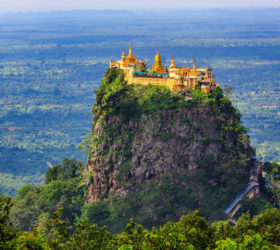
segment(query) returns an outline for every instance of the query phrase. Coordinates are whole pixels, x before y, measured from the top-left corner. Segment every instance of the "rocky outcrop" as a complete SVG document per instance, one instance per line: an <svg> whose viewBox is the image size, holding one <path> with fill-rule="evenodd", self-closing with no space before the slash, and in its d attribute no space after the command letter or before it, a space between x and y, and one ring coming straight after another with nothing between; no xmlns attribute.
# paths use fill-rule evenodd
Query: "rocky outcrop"
<svg viewBox="0 0 280 250"><path fill-rule="evenodd" d="M87 186L87 197L89 203L97 203L88 207L88 212L97 216L104 215L104 224L111 227L112 231L116 231L127 223L128 218L133 217L139 223L148 228L159 225L171 220L176 221L183 215L193 210L197 210L210 221L226 219L224 209L244 188L247 184L255 162L255 155L249 144L249 138L246 134L246 130L240 123L240 114L232 105L228 98L224 97L221 89L217 88L209 94L205 94L199 89L191 91L171 92L166 88L157 86L127 85L120 70L110 68L106 73L99 90L96 93L96 101L93 108L92 138L90 144L87 167L84 173L84 182Z"/></svg>
<svg viewBox="0 0 280 250"><path fill-rule="evenodd" d="M208 157L210 162L207 163L215 168L228 165L234 155L234 152L229 153L223 149L223 144L220 139L224 137L224 132L221 128L221 122L216 110L209 104L204 103L195 108L184 108L179 111L173 110L163 110L156 114L142 114L141 117L131 119L125 122L118 116L113 115L106 118L102 118L93 126L94 138L90 156L88 160L88 174L90 177L88 183L88 198L89 202L98 201L111 196L117 197L126 195L134 191L142 185L148 182L158 175L176 172L182 169L189 170L190 174L194 170L198 168L201 161ZM227 143L234 145L238 144L237 139L233 137L228 139ZM210 181L215 186L216 180L211 179Z"/></svg>
<svg viewBox="0 0 280 250"><path fill-rule="evenodd" d="M100 88L96 93L96 100L93 110L92 136L88 158L87 168L84 174L84 182L87 186L87 192L88 202L98 202L108 209L107 225L119 225L125 222L128 217L133 217L140 223L148 227L161 224L169 220L177 220L182 215L192 210L197 209L210 220L221 219L225 218L224 208L248 183L250 172L254 164L254 154L249 145L249 140L245 129L240 123L240 114L231 104L230 100L223 96L222 90L218 88L208 95L202 93L199 89L189 92L171 92L163 87L135 85L126 85L120 71L109 68Z"/></svg>

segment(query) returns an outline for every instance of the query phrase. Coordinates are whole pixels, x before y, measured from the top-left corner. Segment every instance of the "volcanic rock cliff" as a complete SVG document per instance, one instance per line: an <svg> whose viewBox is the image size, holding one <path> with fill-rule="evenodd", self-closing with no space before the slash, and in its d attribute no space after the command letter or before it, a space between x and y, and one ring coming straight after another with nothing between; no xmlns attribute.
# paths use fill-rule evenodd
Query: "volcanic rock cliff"
<svg viewBox="0 0 280 250"><path fill-rule="evenodd" d="M170 219L177 219L183 214L195 209L199 209L200 213L210 219L219 219L225 217L223 209L234 196L247 185L249 177L249 172L253 162L246 129L240 124L240 114L231 104L230 100L224 96L222 90L218 88L208 95L204 93L199 89L188 92L171 92L164 87L135 85L126 85L121 70L113 69L108 69L103 80L100 88L96 93L96 101L93 108L94 117L92 127L92 136L88 158L88 164L84 177L87 188L88 201L104 205L101 210L106 212L103 219L109 224L118 217L133 217L141 223L148 226L161 224Z"/></svg>

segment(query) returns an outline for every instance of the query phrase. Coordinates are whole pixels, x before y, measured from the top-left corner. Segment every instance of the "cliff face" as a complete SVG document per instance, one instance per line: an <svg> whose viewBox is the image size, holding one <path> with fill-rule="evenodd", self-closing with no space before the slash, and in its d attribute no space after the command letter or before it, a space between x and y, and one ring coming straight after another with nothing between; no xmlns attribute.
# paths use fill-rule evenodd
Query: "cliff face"
<svg viewBox="0 0 280 250"><path fill-rule="evenodd" d="M123 201L130 209L125 209L118 215L138 217L139 221L145 225L145 213L156 225L159 220L163 222L171 218L177 218L189 210L198 209L206 216L215 218L223 216L222 210L225 206L246 184L249 178L249 172L252 162L250 155L248 141L244 127L240 125L240 115L222 93L221 89L217 89L211 94L207 95L198 90L188 93L172 93L163 87L132 85L126 85L123 81L122 73L113 69L108 69L100 89L97 93L96 102L93 108L94 118L92 129L92 137L85 180L87 184L88 202L107 202L108 198L117 202Z"/></svg>

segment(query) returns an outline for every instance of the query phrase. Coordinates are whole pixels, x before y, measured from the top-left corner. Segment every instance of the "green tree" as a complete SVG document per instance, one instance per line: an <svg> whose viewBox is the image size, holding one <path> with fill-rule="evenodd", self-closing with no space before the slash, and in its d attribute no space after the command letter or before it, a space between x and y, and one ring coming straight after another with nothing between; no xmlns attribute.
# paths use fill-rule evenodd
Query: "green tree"
<svg viewBox="0 0 280 250"><path fill-rule="evenodd" d="M233 93L233 87L225 85L224 88L225 92L225 96L228 97L230 97Z"/></svg>
<svg viewBox="0 0 280 250"><path fill-rule="evenodd" d="M105 227L100 227L98 228L96 224L91 224L87 219L85 220L81 220L77 223L75 228L75 232L71 237L65 246L66 249L71 249L75 250L86 249L84 250L91 249L93 250L98 249L116 249L116 237L106 230Z"/></svg>
<svg viewBox="0 0 280 250"><path fill-rule="evenodd" d="M18 232L10 221L10 212L11 208L13 205L12 199L11 198L4 195L5 196L0 196L0 249L13 249L15 246L15 240L18 236Z"/></svg>
<svg viewBox="0 0 280 250"><path fill-rule="evenodd" d="M51 213L62 207L64 208L62 212L62 219L71 221L70 222L72 226L76 218L81 216L81 209L85 201L85 187L81 182L82 165L81 162L74 159L64 159L62 163L52 168L56 171L49 170L47 184L39 186L35 185L28 185L24 186L20 189L16 198L16 203L11 212L11 217L16 227L26 231L31 231L37 222L39 217L43 213Z"/></svg>
<svg viewBox="0 0 280 250"><path fill-rule="evenodd" d="M265 191L269 199L273 206L279 208L280 206L280 164L279 164L275 162L266 162L263 167L265 187Z"/></svg>
<svg viewBox="0 0 280 250"><path fill-rule="evenodd" d="M83 166L81 161L75 159L71 159L65 158L64 160L63 158L62 164L59 164L49 168L45 175L45 184L47 184L52 181L57 180L67 180L79 176Z"/></svg>

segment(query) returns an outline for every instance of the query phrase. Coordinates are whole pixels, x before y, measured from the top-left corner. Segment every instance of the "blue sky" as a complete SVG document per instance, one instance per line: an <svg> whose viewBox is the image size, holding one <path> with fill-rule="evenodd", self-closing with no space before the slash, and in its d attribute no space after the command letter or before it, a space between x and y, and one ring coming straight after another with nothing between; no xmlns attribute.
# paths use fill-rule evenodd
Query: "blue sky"
<svg viewBox="0 0 280 250"><path fill-rule="evenodd" d="M15 12L20 11L38 11L61 10L84 9L154 9L178 9L185 8L183 9L192 8L250 8L269 7L280 7L280 0L142 0L138 1L124 0L0 0L0 11L3 12L11 11Z"/></svg>

